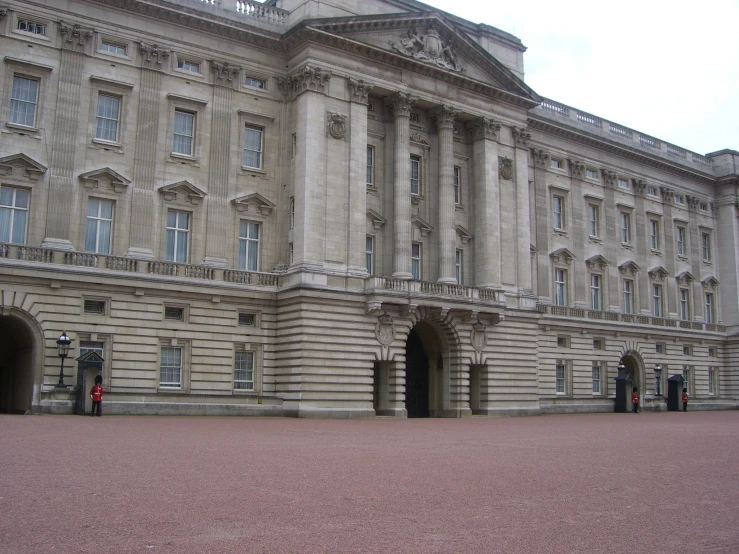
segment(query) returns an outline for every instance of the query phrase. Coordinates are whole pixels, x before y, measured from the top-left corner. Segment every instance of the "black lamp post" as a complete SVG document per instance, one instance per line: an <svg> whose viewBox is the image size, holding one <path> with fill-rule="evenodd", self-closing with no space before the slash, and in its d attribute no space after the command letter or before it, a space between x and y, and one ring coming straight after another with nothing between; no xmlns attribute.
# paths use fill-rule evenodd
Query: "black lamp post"
<svg viewBox="0 0 739 554"><path fill-rule="evenodd" d="M662 367L658 364L657 364L654 369L656 385L656 396L661 396L661 377Z"/></svg>
<svg viewBox="0 0 739 554"><path fill-rule="evenodd" d="M623 376L626 372L626 366L621 362L620 362L617 368L618 370L618 374L619 376Z"/></svg>
<svg viewBox="0 0 739 554"><path fill-rule="evenodd" d="M67 333L63 331L61 336L57 339L58 355L61 359L61 367L60 371L59 380L57 387L64 387L64 360L68 355L70 347L72 340L65 334Z"/></svg>

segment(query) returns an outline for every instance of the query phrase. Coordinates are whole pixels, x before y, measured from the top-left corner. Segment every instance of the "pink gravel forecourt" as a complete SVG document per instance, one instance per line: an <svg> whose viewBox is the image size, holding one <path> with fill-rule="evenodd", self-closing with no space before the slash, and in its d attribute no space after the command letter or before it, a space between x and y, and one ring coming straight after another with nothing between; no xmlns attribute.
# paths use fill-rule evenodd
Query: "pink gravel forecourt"
<svg viewBox="0 0 739 554"><path fill-rule="evenodd" d="M566 415L515 418L328 420L261 418L107 416L100 418L56 415L0 417L0 553L14 553L393 553L739 553L739 411L708 412Z"/></svg>

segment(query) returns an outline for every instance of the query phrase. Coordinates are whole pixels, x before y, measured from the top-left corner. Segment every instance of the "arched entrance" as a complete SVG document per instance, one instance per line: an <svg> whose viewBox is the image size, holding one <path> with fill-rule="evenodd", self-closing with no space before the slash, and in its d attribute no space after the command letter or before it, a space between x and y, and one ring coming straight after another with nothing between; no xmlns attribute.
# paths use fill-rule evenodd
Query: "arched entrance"
<svg viewBox="0 0 739 554"><path fill-rule="evenodd" d="M634 386L637 386L640 392L640 396L643 395L643 390L644 384L642 380L642 365L640 357L634 352L630 351L623 355L619 363L625 367L625 373L630 374Z"/></svg>
<svg viewBox="0 0 739 554"><path fill-rule="evenodd" d="M33 367L33 333L21 319L13 316L0 316L0 413L23 413L31 408L34 376Z"/></svg>
<svg viewBox="0 0 739 554"><path fill-rule="evenodd" d="M428 322L420 322L410 330L406 344L405 403L408 418L418 418L439 416L442 408L443 364L441 345L436 332Z"/></svg>

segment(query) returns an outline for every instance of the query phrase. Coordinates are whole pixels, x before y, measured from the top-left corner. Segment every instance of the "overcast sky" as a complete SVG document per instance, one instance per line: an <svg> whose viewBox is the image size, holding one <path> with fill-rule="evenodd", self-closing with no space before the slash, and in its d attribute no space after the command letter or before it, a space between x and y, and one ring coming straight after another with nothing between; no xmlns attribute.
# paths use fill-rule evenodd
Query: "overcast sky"
<svg viewBox="0 0 739 554"><path fill-rule="evenodd" d="M476 23L483 22L518 36L528 49L524 56L526 83L541 95L702 154L726 148L739 150L739 0L705 0L698 2L655 0L622 0L618 2L603 2L595 0L422 0L428 4Z"/></svg>

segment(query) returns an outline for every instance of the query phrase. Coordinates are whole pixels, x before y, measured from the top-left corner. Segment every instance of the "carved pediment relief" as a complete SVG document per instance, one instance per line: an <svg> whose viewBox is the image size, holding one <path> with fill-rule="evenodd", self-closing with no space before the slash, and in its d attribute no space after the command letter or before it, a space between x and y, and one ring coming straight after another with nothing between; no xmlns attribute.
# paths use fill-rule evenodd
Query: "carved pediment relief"
<svg viewBox="0 0 739 554"><path fill-rule="evenodd" d="M460 238L462 244L467 244L469 240L473 238L472 234L464 227L460 225L456 225L456 231Z"/></svg>
<svg viewBox="0 0 739 554"><path fill-rule="evenodd" d="M46 167L24 154L20 153L0 158L0 175L12 176L16 178L25 179L36 181L47 171Z"/></svg>
<svg viewBox="0 0 739 554"><path fill-rule="evenodd" d="M676 276L676 280L678 284L687 285L691 284L695 279L693 275L688 271L684 271Z"/></svg>
<svg viewBox="0 0 739 554"><path fill-rule="evenodd" d="M713 276L709 276L704 279L701 283L704 289L709 291L713 291L719 284L718 280L714 277Z"/></svg>
<svg viewBox="0 0 739 554"><path fill-rule="evenodd" d="M258 193L252 193L247 195L236 198L231 202L236 206L238 213L247 213L250 209L263 215L269 215L276 206L276 205Z"/></svg>
<svg viewBox="0 0 739 554"><path fill-rule="evenodd" d="M392 49L404 55L425 63L435 65L449 70L462 72L466 70L461 64L455 51L454 39L444 40L440 35L439 31L433 27L419 30L415 27L410 28L405 34L400 36L398 40L390 40L389 44Z"/></svg>
<svg viewBox="0 0 739 554"><path fill-rule="evenodd" d="M550 257L555 264L565 264L569 265L576 257L571 251L566 248L560 248L550 253Z"/></svg>
<svg viewBox="0 0 739 554"><path fill-rule="evenodd" d="M619 266L619 271L624 275L630 275L634 276L640 271L640 267L636 263L632 261L627 261Z"/></svg>
<svg viewBox="0 0 739 554"><path fill-rule="evenodd" d="M79 178L87 189L99 189L101 182L107 182L111 190L117 193L123 192L131 181L108 167L99 169L80 174Z"/></svg>
<svg viewBox="0 0 739 554"><path fill-rule="evenodd" d="M658 266L648 271L648 274L651 279L657 281L662 281L669 275L663 266Z"/></svg>
<svg viewBox="0 0 739 554"><path fill-rule="evenodd" d="M430 147L431 144L428 138L423 133L415 132L410 134L410 141L417 144L420 144L426 147Z"/></svg>
<svg viewBox="0 0 739 554"><path fill-rule="evenodd" d="M159 191L163 196L166 201L184 200L194 205L199 205L204 197L206 196L206 193L197 187L185 180L160 187Z"/></svg>
<svg viewBox="0 0 739 554"><path fill-rule="evenodd" d="M419 230L422 237L427 237L430 232L434 229L430 224L418 216L414 216L411 220L411 225Z"/></svg>
<svg viewBox="0 0 739 554"><path fill-rule="evenodd" d="M379 230L384 226L387 221L387 219L380 214L374 210L368 208L367 213L367 217L371 222L375 230Z"/></svg>
<svg viewBox="0 0 739 554"><path fill-rule="evenodd" d="M599 254L591 257L586 260L587 266L591 269L595 269L602 270L610 264L606 258Z"/></svg>

